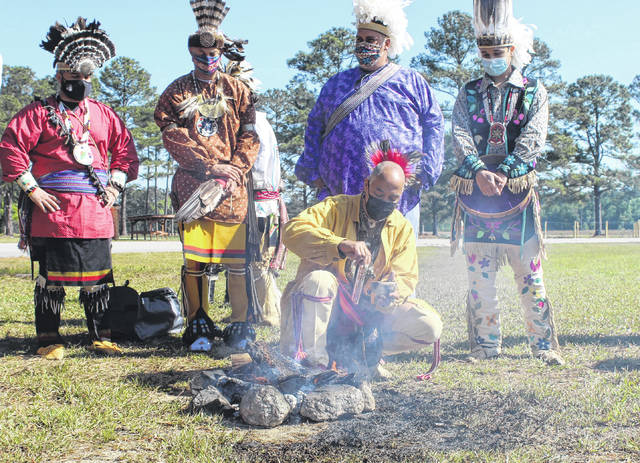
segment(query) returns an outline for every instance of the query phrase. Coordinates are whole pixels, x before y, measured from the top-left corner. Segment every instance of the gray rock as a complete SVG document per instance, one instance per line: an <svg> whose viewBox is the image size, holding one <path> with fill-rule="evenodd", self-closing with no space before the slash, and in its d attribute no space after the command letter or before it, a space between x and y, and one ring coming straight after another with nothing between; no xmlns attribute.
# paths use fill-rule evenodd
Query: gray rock
<svg viewBox="0 0 640 463"><path fill-rule="evenodd" d="M278 386L279 390L284 394L294 394L298 391L307 386L309 381L307 377L300 375L290 375L290 376L280 379Z"/></svg>
<svg viewBox="0 0 640 463"><path fill-rule="evenodd" d="M210 386L198 392L192 400L192 410L205 409L216 414L221 413L228 415L233 414L235 410L221 392L216 387Z"/></svg>
<svg viewBox="0 0 640 463"><path fill-rule="evenodd" d="M364 399L361 391L353 386L347 385L327 385L307 394L302 403L300 411L301 415L314 421L326 421L335 420L344 415L351 414L360 414L364 409Z"/></svg>
<svg viewBox="0 0 640 463"><path fill-rule="evenodd" d="M217 379L216 388L232 403L240 403L241 399L249 390L252 386L252 384L233 377L222 376Z"/></svg>
<svg viewBox="0 0 640 463"><path fill-rule="evenodd" d="M190 385L190 389L193 396L197 395L201 391L205 389L210 386L217 386L218 378L225 375L223 370L218 369L216 370L210 370L202 372L191 380Z"/></svg>
<svg viewBox="0 0 640 463"><path fill-rule="evenodd" d="M360 384L359 389L363 395L364 407L363 412L369 412L376 410L376 403L370 386L368 382L364 381Z"/></svg>
<svg viewBox="0 0 640 463"><path fill-rule="evenodd" d="M286 400L289 404L291 409L290 412L291 415L295 415L299 414L302 401L298 400L298 399L295 395L289 394L285 394L284 396Z"/></svg>
<svg viewBox="0 0 640 463"><path fill-rule="evenodd" d="M272 386L255 386L248 391L242 398L240 405L240 415L245 422L252 425L266 427L273 427L282 424L289 414L291 408L284 396L278 389Z"/></svg>

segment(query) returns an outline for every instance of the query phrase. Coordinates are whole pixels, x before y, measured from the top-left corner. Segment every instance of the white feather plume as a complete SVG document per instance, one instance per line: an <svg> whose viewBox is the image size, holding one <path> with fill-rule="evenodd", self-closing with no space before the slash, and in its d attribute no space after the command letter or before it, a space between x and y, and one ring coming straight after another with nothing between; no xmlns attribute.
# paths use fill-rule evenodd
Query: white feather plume
<svg viewBox="0 0 640 463"><path fill-rule="evenodd" d="M408 24L408 20L404 11L405 7L411 4L411 0L353 0L354 12L356 18L357 24L371 22L375 20L383 22L385 26L389 29L391 43L389 51L389 57L394 58L401 54L404 50L410 48L414 42L407 30Z"/></svg>
<svg viewBox="0 0 640 463"><path fill-rule="evenodd" d="M534 40L534 25L527 25L523 23L515 18L513 18L511 28L511 36L512 34L515 49L512 61L512 63L517 69L521 70L532 61L532 54L536 53L533 46Z"/></svg>

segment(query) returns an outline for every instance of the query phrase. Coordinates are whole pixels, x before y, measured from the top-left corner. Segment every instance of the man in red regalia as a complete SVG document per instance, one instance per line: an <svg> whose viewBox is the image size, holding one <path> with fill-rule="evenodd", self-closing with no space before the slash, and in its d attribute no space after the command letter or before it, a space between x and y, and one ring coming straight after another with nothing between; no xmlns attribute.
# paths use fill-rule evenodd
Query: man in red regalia
<svg viewBox="0 0 640 463"><path fill-rule="evenodd" d="M29 247L32 261L39 261L39 270L34 293L36 331L39 345L38 354L49 359L62 359L64 354L64 343L59 333L60 317L65 297L64 285L80 287L80 300L84 306L92 349L107 354L121 353L120 347L111 342L107 317L108 297L107 283L113 282L110 249L114 230L111 208L127 182L136 178L139 161L131 134L112 109L88 97L91 93L91 78L95 70L115 55L115 47L98 22L87 23L85 19L80 18L68 28L57 23L51 27L41 47L53 53L59 90L58 94L42 100L38 99L21 110L9 123L0 142L0 158L4 181L15 181L22 190L20 202L21 248Z"/></svg>

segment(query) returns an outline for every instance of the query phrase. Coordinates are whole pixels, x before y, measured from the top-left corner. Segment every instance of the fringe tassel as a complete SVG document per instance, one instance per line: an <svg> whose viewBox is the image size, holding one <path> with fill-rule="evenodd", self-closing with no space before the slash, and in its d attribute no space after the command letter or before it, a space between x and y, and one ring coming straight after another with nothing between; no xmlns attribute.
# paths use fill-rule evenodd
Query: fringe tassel
<svg viewBox="0 0 640 463"><path fill-rule="evenodd" d="M520 177L507 180L507 186L512 193L518 194L529 189L534 188L537 184L537 176L536 171L532 171L525 175Z"/></svg>
<svg viewBox="0 0 640 463"><path fill-rule="evenodd" d="M299 362L300 362L306 359L307 357L307 353L303 351L302 345L300 343L298 346L298 349L294 357L295 360Z"/></svg>
<svg viewBox="0 0 640 463"><path fill-rule="evenodd" d="M279 231L278 246L270 264L270 268L275 271L284 270L285 265L287 250L283 243L284 229L286 224L289 220L285 202L281 196L279 199Z"/></svg>
<svg viewBox="0 0 640 463"><path fill-rule="evenodd" d="M40 309L41 313L45 313L49 312L55 314L59 314L64 310L66 293L63 287L53 289L49 289L37 283L34 289L34 303L36 310Z"/></svg>
<svg viewBox="0 0 640 463"><path fill-rule="evenodd" d="M474 179L464 179L455 175L453 175L450 180L449 185L451 190L458 193L466 195L471 195L473 191Z"/></svg>
<svg viewBox="0 0 640 463"><path fill-rule="evenodd" d="M539 252L541 257L545 259L547 258L545 245L544 241L544 237L541 225L541 209L537 190L534 194L533 203L533 214L535 226L535 230L539 245Z"/></svg>
<svg viewBox="0 0 640 463"><path fill-rule="evenodd" d="M80 302L84 305L86 311L90 313L103 313L107 311L109 298L108 285L102 285L98 290L88 292L85 288L80 289L79 298Z"/></svg>
<svg viewBox="0 0 640 463"><path fill-rule="evenodd" d="M514 247L520 247L515 245L487 243L467 242L465 244L465 254L474 254L487 256L490 259L495 261L498 269L507 264L508 264L508 259L506 253L503 252L504 248L509 246Z"/></svg>
<svg viewBox="0 0 640 463"><path fill-rule="evenodd" d="M253 266L250 264L246 264L245 271L245 282L248 298L247 322L254 323L262 323L264 320L264 311L256 290L255 282L257 278L254 275Z"/></svg>
<svg viewBox="0 0 640 463"><path fill-rule="evenodd" d="M458 250L460 241L461 241L464 230L464 224L462 220L462 208L457 197L454 209L454 217L452 222L451 229L450 248L451 256L454 256L455 252Z"/></svg>

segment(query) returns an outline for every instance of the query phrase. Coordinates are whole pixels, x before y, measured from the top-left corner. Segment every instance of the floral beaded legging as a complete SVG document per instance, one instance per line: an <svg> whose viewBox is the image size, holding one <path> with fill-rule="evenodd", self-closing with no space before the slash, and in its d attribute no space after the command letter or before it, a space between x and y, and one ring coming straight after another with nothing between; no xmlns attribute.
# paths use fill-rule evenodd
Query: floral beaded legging
<svg viewBox="0 0 640 463"><path fill-rule="evenodd" d="M468 267L469 287L467 309L470 346L472 352L483 349L488 357L499 355L501 348L500 314L497 306L496 277L501 262L506 258L514 273L524 314L528 341L533 352L558 348L557 338L551 305L547 299L543 278L543 273L537 237L533 237L525 243L522 251L516 246L496 246L492 253L467 250L465 258Z"/></svg>

